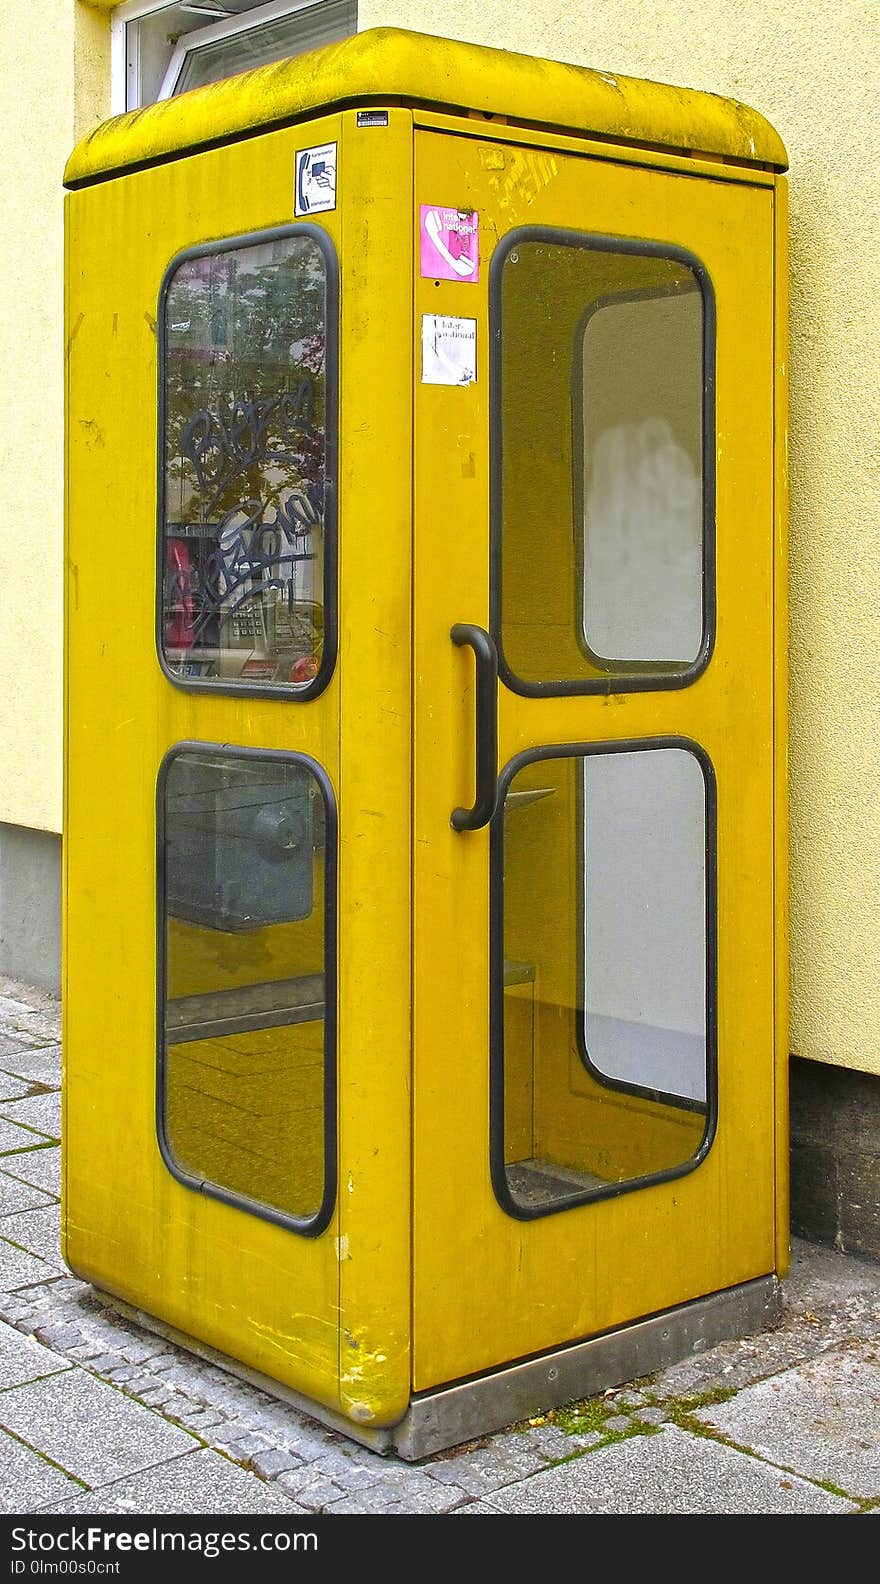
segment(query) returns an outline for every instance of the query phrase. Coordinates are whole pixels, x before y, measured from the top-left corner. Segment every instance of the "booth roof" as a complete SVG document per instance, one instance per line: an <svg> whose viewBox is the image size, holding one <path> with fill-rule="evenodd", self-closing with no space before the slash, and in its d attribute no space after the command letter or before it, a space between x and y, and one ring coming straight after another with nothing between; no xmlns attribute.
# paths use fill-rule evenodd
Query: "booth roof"
<svg viewBox="0 0 880 1584"><path fill-rule="evenodd" d="M69 158L63 180L70 189L344 107L405 105L502 117L512 124L558 130L622 144L724 158L749 165L785 170L788 156L779 135L761 114L734 99L505 51L392 28L367 30L312 52L258 68L108 120L82 139Z"/></svg>

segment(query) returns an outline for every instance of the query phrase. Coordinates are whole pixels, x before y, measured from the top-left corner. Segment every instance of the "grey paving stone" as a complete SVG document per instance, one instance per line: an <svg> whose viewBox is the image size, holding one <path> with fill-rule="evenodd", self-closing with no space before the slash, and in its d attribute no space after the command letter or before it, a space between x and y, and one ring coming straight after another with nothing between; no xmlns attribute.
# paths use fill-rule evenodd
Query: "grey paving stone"
<svg viewBox="0 0 880 1584"><path fill-rule="evenodd" d="M659 1406L646 1406L639 1409L634 1416L639 1422L657 1426L669 1421L670 1414L668 1410Z"/></svg>
<svg viewBox="0 0 880 1584"><path fill-rule="evenodd" d="M546 1466L546 1459L536 1447L528 1445L499 1446L495 1444L469 1452L445 1458L424 1465L424 1475L432 1480L445 1485L454 1485L462 1491L478 1496L522 1478Z"/></svg>
<svg viewBox="0 0 880 1584"><path fill-rule="evenodd" d="M58 1042L61 1038L61 1019L60 1012L52 1012L28 1008L23 1014L3 1020L7 1025L11 1022L15 1030L26 1033L44 1041Z"/></svg>
<svg viewBox="0 0 880 1584"><path fill-rule="evenodd" d="M0 1058L5 1072L56 1088L61 1085L61 1045L38 1043L35 1037L25 1036L19 1033L14 1040L6 1041L0 1036Z"/></svg>
<svg viewBox="0 0 880 1584"><path fill-rule="evenodd" d="M61 1151L59 1146L48 1146L12 1156L5 1161L4 1168L10 1175L40 1188L56 1197L60 1196Z"/></svg>
<svg viewBox="0 0 880 1584"><path fill-rule="evenodd" d="M723 1404L699 1410L698 1417L736 1442L785 1467L812 1478L833 1484L853 1496L865 1499L880 1498L880 1348L875 1344L848 1344L783 1374L755 1384Z"/></svg>
<svg viewBox="0 0 880 1584"><path fill-rule="evenodd" d="M151 1369L155 1372L162 1373L172 1370L182 1356L175 1351L169 1351L168 1345L163 1339L151 1358ZM106 1318L111 1325L113 1324L112 1312L108 1311Z"/></svg>
<svg viewBox="0 0 880 1584"><path fill-rule="evenodd" d="M18 1291L4 1291L0 1280L0 1314L21 1329L33 1330L36 1334L43 1327L67 1315L77 1303L86 1303L91 1296L91 1289L70 1274L61 1275L46 1266L43 1262L44 1275L41 1280Z"/></svg>
<svg viewBox="0 0 880 1584"><path fill-rule="evenodd" d="M29 1286L46 1280L52 1273L52 1269L41 1259L14 1246L0 1237L0 1288L8 1291Z"/></svg>
<svg viewBox="0 0 880 1584"><path fill-rule="evenodd" d="M33 1006L26 1001L3 993L0 997L0 1022L10 1022L17 1018L34 1012Z"/></svg>
<svg viewBox="0 0 880 1584"><path fill-rule="evenodd" d="M476 1500L464 1503L464 1504L452 1510L452 1516L472 1515L481 1516L492 1516L497 1518L503 1516L499 1508L490 1506L487 1502Z"/></svg>
<svg viewBox="0 0 880 1584"><path fill-rule="evenodd" d="M0 1390L68 1369L70 1365L66 1359L0 1320Z"/></svg>
<svg viewBox="0 0 880 1584"><path fill-rule="evenodd" d="M417 1513L448 1513L467 1498L458 1487L441 1485L430 1480L419 1483L415 1481L405 1482L387 1479L377 1483L362 1491L353 1493L333 1502L325 1504L323 1511L335 1515L381 1513L390 1514Z"/></svg>
<svg viewBox="0 0 880 1584"><path fill-rule="evenodd" d="M198 1408L185 1399L175 1410L175 1418L203 1440L211 1440L212 1432L218 1429L223 1420L214 1411ZM295 1466L295 1460L283 1453L279 1455L289 1459L284 1466L289 1467ZM267 1471L259 1469L260 1473L267 1477ZM254 1463L256 1468L257 1462L255 1458Z"/></svg>
<svg viewBox="0 0 880 1584"><path fill-rule="evenodd" d="M48 1142L47 1137L28 1127L19 1125L4 1117L0 1117L0 1155L4 1156L14 1152L18 1152L32 1149L42 1143Z"/></svg>
<svg viewBox="0 0 880 1584"><path fill-rule="evenodd" d="M66 1270L60 1250L60 1207L57 1201L51 1200L44 1207L27 1209L17 1214L5 1216L0 1224L2 1235L42 1258L59 1270Z"/></svg>
<svg viewBox="0 0 880 1584"><path fill-rule="evenodd" d="M263 1410L256 1404L248 1414L248 1403L236 1395L226 1404L227 1392L211 1387L203 1399L207 1405L217 1407L229 1417L224 1432L231 1441L249 1432L257 1430L275 1445L283 1447L295 1453L302 1463L311 1464L325 1455L335 1443L325 1429L316 1427L313 1422L301 1420L294 1410L284 1405L273 1404L269 1410Z"/></svg>
<svg viewBox="0 0 880 1584"><path fill-rule="evenodd" d="M60 1140L61 1130L61 1095L59 1091L51 1090L8 1103L0 1109L0 1116L20 1125L29 1127L51 1139Z"/></svg>
<svg viewBox="0 0 880 1584"><path fill-rule="evenodd" d="M536 1475L482 1499L504 1513L729 1514L777 1513L782 1514L844 1513L857 1511L854 1504L725 1445L668 1426L651 1436L633 1436Z"/></svg>
<svg viewBox="0 0 880 1584"><path fill-rule="evenodd" d="M519 1432L524 1445L532 1446L544 1461L550 1461L570 1456L578 1449L567 1433L550 1423L529 1428L528 1432Z"/></svg>
<svg viewBox="0 0 880 1584"><path fill-rule="evenodd" d="M0 1423L89 1485L103 1484L192 1450L197 1444L192 1436L79 1368L0 1394Z"/></svg>
<svg viewBox="0 0 880 1584"><path fill-rule="evenodd" d="M20 1031L0 1026L0 1060L5 1070L15 1071L15 1067L21 1058L35 1053L39 1054L44 1045L37 1037L25 1034Z"/></svg>
<svg viewBox="0 0 880 1584"><path fill-rule="evenodd" d="M603 1443L605 1438L602 1432L593 1430L570 1433L569 1437L572 1451L576 1453L579 1451L591 1449Z"/></svg>
<svg viewBox="0 0 880 1584"><path fill-rule="evenodd" d="M81 1356L91 1360L105 1354L118 1358L134 1361L146 1357L135 1344L130 1354L130 1338L101 1310L99 1300L91 1289L85 1287L73 1296L72 1301L50 1306L44 1318L36 1323L35 1328L44 1329L61 1324L74 1325L77 1331L76 1349ZM155 1384L163 1384L161 1376L149 1374L148 1379Z"/></svg>
<svg viewBox="0 0 880 1584"><path fill-rule="evenodd" d="M366 1467L353 1460L350 1467L337 1473L334 1477L336 1483L348 1493L353 1493L366 1490L380 1482L382 1476L375 1471L370 1465Z"/></svg>
<svg viewBox="0 0 880 1584"><path fill-rule="evenodd" d="M34 1328L39 1340L47 1346L65 1354L80 1340L80 1334L76 1326L68 1323L61 1323L38 1326Z"/></svg>
<svg viewBox="0 0 880 1584"><path fill-rule="evenodd" d="M255 1471L264 1478L272 1479L280 1473L294 1469L300 1465L298 1460L293 1453L281 1448L270 1448L254 1455L252 1460ZM191 1418L188 1422L192 1424Z"/></svg>
<svg viewBox="0 0 880 1584"><path fill-rule="evenodd" d="M80 1487L40 1456L0 1430L0 1514L25 1514L44 1508L46 1503L55 1500L63 1500L73 1492L78 1492Z"/></svg>
<svg viewBox="0 0 880 1584"><path fill-rule="evenodd" d="M53 1199L39 1188L16 1178L4 1171L0 1171L0 1218L5 1218L26 1210L45 1207L54 1203Z"/></svg>
<svg viewBox="0 0 880 1584"><path fill-rule="evenodd" d="M34 1081L0 1070L0 1104L25 1098L30 1092Z"/></svg>
<svg viewBox="0 0 880 1584"><path fill-rule="evenodd" d="M354 1489L386 1476L390 1467L398 1467L396 1460L374 1454L352 1442L340 1442L340 1445L328 1445L318 1457L309 1461L304 1467L344 1484L346 1489Z"/></svg>
<svg viewBox="0 0 880 1584"><path fill-rule="evenodd" d="M108 1353L103 1353L89 1359L88 1363L91 1371L100 1374L105 1374L110 1371L118 1368L134 1370L135 1366L120 1365L120 1361L115 1355Z"/></svg>
<svg viewBox="0 0 880 1584"><path fill-rule="evenodd" d="M237 1466L213 1451L202 1449L185 1454L165 1463L43 1508L54 1513L213 1514L297 1514L305 1511L278 1487Z"/></svg>
<svg viewBox="0 0 880 1584"><path fill-rule="evenodd" d="M132 1394L137 1396L140 1401L152 1407L165 1410L173 1403L176 1395L173 1387L156 1384L148 1388L139 1390ZM217 1445L223 1448L224 1444L219 1440Z"/></svg>
<svg viewBox="0 0 880 1584"><path fill-rule="evenodd" d="M632 1419L628 1416L624 1414L609 1415L604 1421L603 1428L606 1432L624 1432L632 1429Z"/></svg>
<svg viewBox="0 0 880 1584"><path fill-rule="evenodd" d="M29 1007L56 1010L60 1007L60 993L52 988L35 986L13 975L3 974L0 978L0 994L19 1000L25 1001Z"/></svg>
<svg viewBox="0 0 880 1584"><path fill-rule="evenodd" d="M291 1495L304 1511L321 1512L327 1507L346 1498L347 1493L332 1480L324 1476L313 1474L311 1478L297 1481L295 1474L280 1474L274 1483Z"/></svg>
<svg viewBox="0 0 880 1584"><path fill-rule="evenodd" d="M156 1383L153 1377L147 1374L137 1374L127 1382L126 1389L131 1395L138 1396L153 1389ZM70 1349L71 1353L76 1353L83 1357L87 1354L85 1347Z"/></svg>
<svg viewBox="0 0 880 1584"><path fill-rule="evenodd" d="M646 1401L644 1393L635 1389L627 1389L613 1392L609 1400L609 1405L617 1410L626 1411L631 1411L643 1405Z"/></svg>

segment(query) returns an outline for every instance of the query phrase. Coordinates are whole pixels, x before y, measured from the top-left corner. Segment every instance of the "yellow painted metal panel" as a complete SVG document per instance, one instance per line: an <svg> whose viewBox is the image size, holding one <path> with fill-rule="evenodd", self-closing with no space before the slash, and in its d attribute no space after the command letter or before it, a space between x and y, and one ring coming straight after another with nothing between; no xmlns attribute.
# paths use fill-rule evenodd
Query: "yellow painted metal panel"
<svg viewBox="0 0 880 1584"><path fill-rule="evenodd" d="M774 873L772 361L772 196L764 191L688 178L417 132L416 201L477 210L484 242L480 284L416 281L416 335L423 311L467 315L477 323L477 381L464 387L416 386L415 670L426 683L417 699L415 761L414 1385L418 1390L577 1338L774 1270ZM687 1176L524 1224L503 1214L491 1191L488 1154L488 833L454 833L449 810L469 800L473 777L473 668L471 656L448 640L453 621L488 621L488 255L507 230L521 223L672 242L695 253L710 273L717 299L717 640L711 664L697 682L679 691L522 699L501 688L499 763L534 745L683 736L705 747L717 775L719 1123L707 1160ZM538 555L535 577L549 577L549 556ZM536 369L536 411L546 398Z"/></svg>
<svg viewBox="0 0 880 1584"><path fill-rule="evenodd" d="M68 199L69 306L68 754L66 788L65 1048L66 1126L64 1229L66 1256L76 1271L168 1323L327 1405L337 1405L339 1269L335 1220L321 1236L311 1239L189 1189L173 1178L160 1157L155 1128L156 996L156 776L162 757L174 743L189 739L307 752L324 766L339 797L339 667L325 694L307 703L193 694L173 686L160 672L154 644L157 406L156 312L160 281L171 258L184 247L292 222L295 133L281 132L160 170L145 171ZM308 132L319 144L340 137L339 121L317 121ZM340 215L330 212L320 220L339 249Z"/></svg>
<svg viewBox="0 0 880 1584"><path fill-rule="evenodd" d="M590 156L595 159L616 161L689 174L709 176L716 180L749 183L773 188L777 177L773 168L738 162L726 157L671 151L652 144L615 143L610 135L604 141L598 137L592 138L586 133L567 135L559 129L544 129L534 124L524 127L514 121L476 115L464 116L417 106L413 110L414 125L485 141L487 132L486 120L491 119L492 145L501 145L492 152L487 149L483 157L494 161L494 169L504 169L499 162L503 146L508 143Z"/></svg>
<svg viewBox="0 0 880 1584"><path fill-rule="evenodd" d="M520 123L553 121L555 125L631 143L650 143L671 149L715 154L755 164L786 168L786 153L778 134L759 113L731 99L402 30L379 27L295 59L270 65L116 118L88 134L69 158L64 181L74 186L121 170L297 119L317 111L359 102L423 102L507 117Z"/></svg>
<svg viewBox="0 0 880 1584"><path fill-rule="evenodd" d="M775 813L776 1023L776 1093L777 1139L776 1151L777 1261L780 1274L786 1274L790 1261L789 1026L790 994L788 745L789 741L788 594L788 515L789 511L788 424L789 308L788 261L789 210L787 177L779 176L774 197L774 263L775 285L774 322L775 374L774 497L775 564L774 583L775 639L774 722L776 794Z"/></svg>
<svg viewBox="0 0 880 1584"><path fill-rule="evenodd" d="M342 291L345 307L342 355L343 423L342 488L345 501L340 563L341 857L340 886L340 1032L345 1058L340 1075L340 1399L343 1410L360 1423L391 1423L404 1412L410 1389L410 855L411 669L410 636L412 515L411 500L412 351L410 334L412 255L409 203L412 179L412 133L410 112L391 110L387 127L357 128L354 112L341 117Z"/></svg>

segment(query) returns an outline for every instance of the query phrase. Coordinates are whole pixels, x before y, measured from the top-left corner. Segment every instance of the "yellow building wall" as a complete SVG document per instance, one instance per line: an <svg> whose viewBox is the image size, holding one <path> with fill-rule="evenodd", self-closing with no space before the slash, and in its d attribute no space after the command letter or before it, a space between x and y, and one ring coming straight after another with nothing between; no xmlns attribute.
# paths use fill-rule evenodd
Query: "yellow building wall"
<svg viewBox="0 0 880 1584"><path fill-rule="evenodd" d="M880 372L878 368L880 161L877 108L880 91L880 5L871 0L704 0L697 10L679 0L650 5L643 0L536 0L516 6L503 0L360 0L359 26L396 25L740 98L766 115L786 143L791 165L791 520L791 720L790 724L792 1049L801 1056L880 1073L880 498Z"/></svg>
<svg viewBox="0 0 880 1584"><path fill-rule="evenodd" d="M390 24L732 95L762 110L783 136L791 160L791 847L792 1043L795 1054L880 1073L880 715L880 534L876 529L880 377L876 357L880 294L876 225L879 158L876 108L880 77L880 6L870 0L704 0L698 14L679 0L649 7L639 0L536 0L360 0L360 27ZM16 91L3 96L0 201L8 222L0 239L7 311L0 319L0 354L5 375L0 430L0 572L4 617L0 631L0 820L53 830L60 829L61 687L61 168L75 138L106 113L109 102L109 18L114 2L6 0L0 13L0 74Z"/></svg>
<svg viewBox="0 0 880 1584"><path fill-rule="evenodd" d="M73 142L109 112L109 34L105 16L72 0L37 6L30 0L5 0L0 11L0 214L4 215L0 235L0 368L3 377L0 392L0 822L53 832L61 831L62 717L63 408L63 196L60 175Z"/></svg>

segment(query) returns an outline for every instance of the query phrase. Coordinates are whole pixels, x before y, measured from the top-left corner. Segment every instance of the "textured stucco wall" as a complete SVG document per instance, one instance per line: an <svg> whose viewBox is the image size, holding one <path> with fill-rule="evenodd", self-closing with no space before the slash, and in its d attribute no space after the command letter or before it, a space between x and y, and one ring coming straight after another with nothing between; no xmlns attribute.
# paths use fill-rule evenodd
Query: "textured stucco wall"
<svg viewBox="0 0 880 1584"><path fill-rule="evenodd" d="M524 6L493 0L360 0L360 26L392 24L735 96L763 112L783 136L791 161L791 842L792 1046L799 1055L880 1072L880 620L880 547L878 486L880 273L876 218L880 208L877 102L880 95L880 4L866 0L707 0L696 9L675 0L652 6L636 0L531 0Z"/></svg>
<svg viewBox="0 0 880 1584"><path fill-rule="evenodd" d="M61 827L63 451L63 222L61 171L74 140L108 111L108 18L72 0L53 0L51 7L36 7L31 0L4 0L0 22L0 146L4 152L0 167L0 273L4 310L0 317L0 579L0 821L58 833Z"/></svg>

